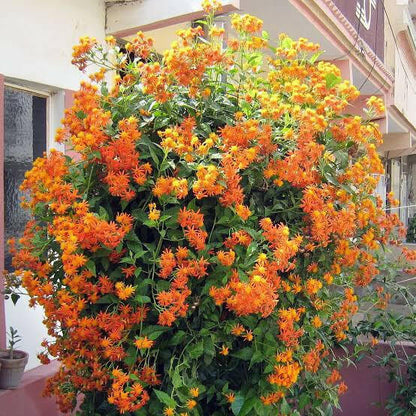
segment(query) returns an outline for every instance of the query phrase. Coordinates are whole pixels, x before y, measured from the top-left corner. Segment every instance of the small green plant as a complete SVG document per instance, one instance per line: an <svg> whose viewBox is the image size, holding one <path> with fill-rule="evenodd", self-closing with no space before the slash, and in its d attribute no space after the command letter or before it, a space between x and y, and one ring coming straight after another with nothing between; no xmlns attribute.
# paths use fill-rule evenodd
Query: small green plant
<svg viewBox="0 0 416 416"><path fill-rule="evenodd" d="M409 221L406 238L406 241L409 243L416 243L416 213Z"/></svg>
<svg viewBox="0 0 416 416"><path fill-rule="evenodd" d="M8 334L9 338L9 359L14 359L14 357L15 345L19 343L22 339L17 330L12 327L11 326Z"/></svg>

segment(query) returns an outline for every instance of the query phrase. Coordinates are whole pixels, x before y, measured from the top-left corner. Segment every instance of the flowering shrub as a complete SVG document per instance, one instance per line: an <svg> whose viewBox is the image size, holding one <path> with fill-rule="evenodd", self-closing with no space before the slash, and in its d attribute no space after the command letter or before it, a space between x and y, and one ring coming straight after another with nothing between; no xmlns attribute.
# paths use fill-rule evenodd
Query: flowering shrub
<svg viewBox="0 0 416 416"><path fill-rule="evenodd" d="M370 117L384 109L382 103L374 97L368 101L368 119L343 114L359 94L334 65L318 60L320 48L304 39L293 40L282 34L277 47L271 45L259 19L245 15L233 15L231 23L238 36L223 49L223 30L215 26L213 17L214 3L204 1L208 16L201 26L179 31L179 38L161 58L153 49L152 41L139 32L122 53L110 37L105 47L86 37L74 49L74 64L84 70L90 62L102 67L76 93L73 107L67 111L57 138L79 154L75 159L56 151L35 161L21 188L31 194L25 204L34 214L14 251L14 265L33 303L45 308L45 324L54 341L45 341L41 361L48 362L48 354L61 360L60 371L49 381L46 393L56 395L63 412L73 409L79 393L83 393L82 415L230 415L325 414L347 388L341 379L332 347L346 339L350 321L358 308L355 288L369 285L377 274L378 250L395 238L392 233L400 225L397 216L383 212L381 200L372 194L383 168L376 150L382 136ZM106 82L108 69L118 72L112 87Z"/></svg>

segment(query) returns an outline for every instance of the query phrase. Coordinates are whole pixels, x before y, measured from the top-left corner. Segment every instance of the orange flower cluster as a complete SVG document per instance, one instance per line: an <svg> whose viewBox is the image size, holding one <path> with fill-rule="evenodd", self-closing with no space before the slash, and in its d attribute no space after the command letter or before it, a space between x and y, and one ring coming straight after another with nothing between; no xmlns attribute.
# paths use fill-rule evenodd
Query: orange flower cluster
<svg viewBox="0 0 416 416"><path fill-rule="evenodd" d="M196 175L197 179L194 183L192 187L194 193L197 199L201 199L207 197L223 194L224 188L225 187L218 182L222 179L220 173L215 165L210 165L208 166L199 166Z"/></svg>
<svg viewBox="0 0 416 416"><path fill-rule="evenodd" d="M322 358L326 357L330 353L325 348L321 340L318 340L314 348L313 348L303 356L303 362L306 370L315 373L318 371Z"/></svg>
<svg viewBox="0 0 416 416"><path fill-rule="evenodd" d="M178 247L175 254L169 249L165 249L160 258L160 278L167 279L170 275L175 274L175 278L171 282L170 290L159 292L157 296L158 304L164 309L159 315L158 324L170 327L177 318L186 316L189 305L186 301L191 292L188 287L189 278L193 277L200 279L208 275L207 268L209 264L202 256L199 260L188 260L189 250L183 247ZM189 223L189 216L194 217L190 222L198 224L198 220L194 219L202 214L192 212L182 213L181 220L183 224ZM188 218L182 218L187 215Z"/></svg>
<svg viewBox="0 0 416 416"><path fill-rule="evenodd" d="M277 227L273 225L270 218L265 218L260 221L261 228L263 229L263 235L268 242L270 247L273 251L274 256L279 265L279 270L284 271L291 269L294 265L289 262L290 259L295 256L299 249L299 247L302 241L302 236L298 236L292 239L289 239L289 234L290 232L288 227L282 224Z"/></svg>
<svg viewBox="0 0 416 416"><path fill-rule="evenodd" d="M154 187L152 191L154 195L160 198L163 195L169 195L173 194L179 199L185 198L188 194L188 183L186 179L179 179L167 177L159 177L156 182Z"/></svg>
<svg viewBox="0 0 416 416"><path fill-rule="evenodd" d="M295 309L291 308L289 309L279 309L279 315L278 326L280 331L278 337L287 347L294 347L298 346L299 342L299 338L304 334L304 330L302 328L296 329L296 323L300 321L301 315L304 311L304 309Z"/></svg>
<svg viewBox="0 0 416 416"><path fill-rule="evenodd" d="M136 34L136 35L131 41L127 43L125 47L128 52L133 52L138 58L146 60L149 56L153 49L153 39L148 37L141 31Z"/></svg>
<svg viewBox="0 0 416 416"><path fill-rule="evenodd" d="M224 55L221 49L221 43L213 43L209 44L199 41L204 35L202 26L199 26L183 30L177 33L180 39L179 42L175 42L172 46L172 48L164 53L164 60L166 71L175 79L177 84L189 87L189 92L190 96L195 96L201 83L204 73L209 66L215 65L224 61Z"/></svg>
<svg viewBox="0 0 416 416"><path fill-rule="evenodd" d="M267 261L266 256L261 256L256 263L255 267L249 273L249 281L245 282L240 280L237 270L233 268L230 282L223 287L219 287L211 286L209 293L215 301L216 305L226 304L227 308L235 312L238 316L242 316L257 313L264 317L269 316L275 309L278 302L278 291L280 288L280 277L276 275L281 266L276 262L271 262Z"/></svg>
<svg viewBox="0 0 416 416"><path fill-rule="evenodd" d="M149 395L143 387L141 383L135 382L129 386L130 379L129 375L120 370L116 369L112 373L114 378L108 398L108 402L117 406L121 414L128 412L133 412L139 409L145 405L149 399Z"/></svg>
<svg viewBox="0 0 416 416"><path fill-rule="evenodd" d="M80 43L73 47L73 52L72 56L73 58L71 62L76 66L82 71L86 68L88 61L88 54L97 43L97 39L86 36L80 39Z"/></svg>
<svg viewBox="0 0 416 416"><path fill-rule="evenodd" d="M71 108L65 110L65 117L63 121L63 128L58 129L56 137L56 142L63 142L69 138L74 150L80 153L85 157L85 153L98 150L101 145L110 139L105 133L103 127L108 126L111 118L111 113L103 110L100 106L100 96L98 92L98 87L82 81L80 90L74 93L74 102Z"/></svg>
<svg viewBox="0 0 416 416"><path fill-rule="evenodd" d="M206 231L202 230L203 224L203 215L198 212L184 208L179 212L178 218L178 222L184 230L184 234L191 246L199 251L204 250L205 246L205 242L208 235Z"/></svg>
<svg viewBox="0 0 416 416"><path fill-rule="evenodd" d="M146 174L151 173L151 167L147 164L140 166L138 162L139 154L136 150L136 144L141 135L137 128L137 119L133 117L129 117L128 119L124 119L119 122L119 137L110 141L100 148L101 158L106 168L107 173L103 180L109 187L110 194L114 196L118 196L127 201L132 199L136 194L130 183L132 175L127 172L133 172L134 178L138 184L143 184L146 179Z"/></svg>
<svg viewBox="0 0 416 416"><path fill-rule="evenodd" d="M300 364L298 362L286 363L288 364L278 365L274 366L274 372L268 377L268 381L272 384L282 387L289 388L295 384L298 378L301 368Z"/></svg>

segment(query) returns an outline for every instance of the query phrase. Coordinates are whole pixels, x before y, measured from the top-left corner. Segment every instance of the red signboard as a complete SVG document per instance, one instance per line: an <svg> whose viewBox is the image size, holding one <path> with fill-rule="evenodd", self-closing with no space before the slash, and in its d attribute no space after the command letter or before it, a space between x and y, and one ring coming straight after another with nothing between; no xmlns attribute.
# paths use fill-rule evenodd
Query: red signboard
<svg viewBox="0 0 416 416"><path fill-rule="evenodd" d="M367 43L368 45L379 59L384 63L384 9L383 0L334 0L334 2L343 14L353 26L358 34L356 44L359 46L360 39Z"/></svg>

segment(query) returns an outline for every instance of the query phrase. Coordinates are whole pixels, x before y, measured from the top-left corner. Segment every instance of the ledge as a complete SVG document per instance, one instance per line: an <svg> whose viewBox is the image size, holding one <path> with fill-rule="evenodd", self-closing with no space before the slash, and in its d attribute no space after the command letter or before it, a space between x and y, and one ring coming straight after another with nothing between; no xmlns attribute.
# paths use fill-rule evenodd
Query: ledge
<svg viewBox="0 0 416 416"><path fill-rule="evenodd" d="M27 415L34 416L60 416L61 414L58 409L54 398L46 398L42 397L42 392L44 388L46 379L54 375L58 368L58 363L54 361L47 365L42 365L26 372L25 372L21 382L17 388L13 390L0 390L0 416L23 416Z"/></svg>

